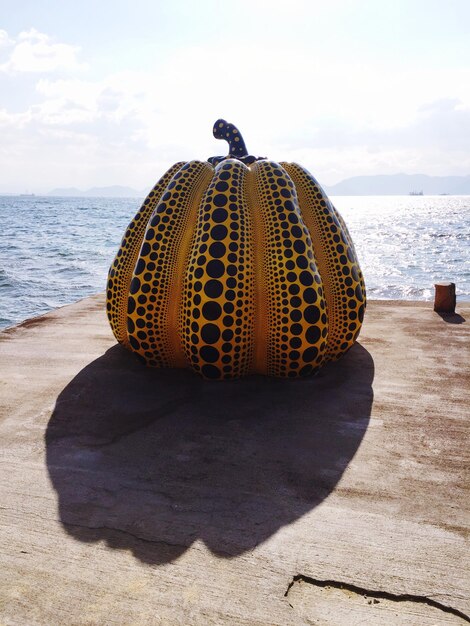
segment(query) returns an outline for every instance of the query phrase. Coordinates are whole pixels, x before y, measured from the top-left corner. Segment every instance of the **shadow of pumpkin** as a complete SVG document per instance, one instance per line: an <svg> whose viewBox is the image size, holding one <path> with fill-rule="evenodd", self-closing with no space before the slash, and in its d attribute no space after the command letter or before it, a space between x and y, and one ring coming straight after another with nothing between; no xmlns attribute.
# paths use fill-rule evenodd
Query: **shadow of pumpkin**
<svg viewBox="0 0 470 626"><path fill-rule="evenodd" d="M255 377L221 383L202 380L186 370L151 370L142 367L132 355L117 345L83 369L60 393L46 431L47 467L57 495L60 520L69 534L84 542L106 541L111 548L131 550L142 562L157 564L174 560L199 538L215 554L224 558L239 555L256 547L283 526L296 520L323 501L332 492L356 451L368 426L373 397L372 386L374 371L372 356L358 343L341 360L322 369L315 379L283 380Z"/></svg>

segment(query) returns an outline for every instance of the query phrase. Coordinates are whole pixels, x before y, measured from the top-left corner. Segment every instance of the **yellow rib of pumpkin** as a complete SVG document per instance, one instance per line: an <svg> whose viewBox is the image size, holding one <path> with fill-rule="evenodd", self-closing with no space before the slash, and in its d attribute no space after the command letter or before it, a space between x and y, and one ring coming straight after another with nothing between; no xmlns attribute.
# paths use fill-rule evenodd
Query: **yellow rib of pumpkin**
<svg viewBox="0 0 470 626"><path fill-rule="evenodd" d="M253 292L253 251L251 238L252 228L245 183L248 168L238 160L227 159L216 167L213 179L201 199L188 264L183 283L182 306L180 312L181 335L186 356L193 369L212 379L237 377L248 373L252 360L254 335L253 330L254 299Z"/></svg>
<svg viewBox="0 0 470 626"><path fill-rule="evenodd" d="M342 219L315 179L307 170L296 164L283 163L283 167L288 171L297 189L302 214L311 235L320 273L323 281L330 325L327 352L327 359L337 358L352 346L358 334L363 319L365 294L360 269L351 239Z"/></svg>
<svg viewBox="0 0 470 626"><path fill-rule="evenodd" d="M277 163L262 159L251 166L252 174L255 178L255 202L251 210L259 212L261 217L259 226L263 231L254 244L261 253L256 289L266 292L256 300L266 306L266 321L262 328L257 324L258 331L267 337L266 344L267 352L264 371L255 366L255 370L263 374L294 377L312 372L321 364L327 346L328 322L321 278L316 266L314 251L309 232L303 221L299 207L295 187L287 172ZM263 341L263 337L257 334L254 342Z"/></svg>
<svg viewBox="0 0 470 626"><path fill-rule="evenodd" d="M193 161L186 164L175 174L165 190L148 224L138 261L134 271L130 287L128 306L128 339L134 351L141 355L150 365L167 367L175 365L180 359L180 341L176 331L177 305L180 295L176 288L185 263L183 244L186 231L191 226L190 221L199 200L201 192L212 174L212 166L206 162Z"/></svg>
<svg viewBox="0 0 470 626"><path fill-rule="evenodd" d="M149 219L160 198L163 191L173 176L185 163L181 162L174 165L166 172L149 193L141 207L127 228L116 257L111 265L108 275L107 292L107 314L113 332L118 342L129 347L127 333L127 304L129 288L139 252Z"/></svg>
<svg viewBox="0 0 470 626"><path fill-rule="evenodd" d="M365 284L362 271L359 264L355 248L354 243L348 229L346 224L342 216L339 212L334 206L328 198L329 205L333 211L337 218L340 224L349 244L350 245L356 262L357 272L359 276L359 281L363 298L364 310L366 307L367 301ZM326 198L326 194L322 191Z"/></svg>

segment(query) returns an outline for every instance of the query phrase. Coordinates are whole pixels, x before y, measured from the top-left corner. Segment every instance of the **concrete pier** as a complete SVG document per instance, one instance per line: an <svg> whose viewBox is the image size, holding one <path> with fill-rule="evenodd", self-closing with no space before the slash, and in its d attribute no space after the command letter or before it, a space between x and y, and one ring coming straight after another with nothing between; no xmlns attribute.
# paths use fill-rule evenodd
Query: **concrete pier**
<svg viewBox="0 0 470 626"><path fill-rule="evenodd" d="M148 370L114 341L104 313L104 298L100 294L0 333L0 625L210 625L399 625L464 624L470 621L469 409L470 305L457 305L457 315L438 315L429 303L370 301L359 343L339 362L327 366L313 379L283 381L254 377L228 383L204 382L188 371Z"/></svg>

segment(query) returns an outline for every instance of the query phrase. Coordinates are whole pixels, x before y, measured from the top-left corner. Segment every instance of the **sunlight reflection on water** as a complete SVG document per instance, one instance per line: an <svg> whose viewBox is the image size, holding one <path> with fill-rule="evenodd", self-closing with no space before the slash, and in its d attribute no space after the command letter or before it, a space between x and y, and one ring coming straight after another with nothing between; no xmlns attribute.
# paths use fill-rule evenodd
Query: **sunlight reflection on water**
<svg viewBox="0 0 470 626"><path fill-rule="evenodd" d="M105 289L107 271L126 227L140 205L139 199L125 198L67 198L15 197L0 197L0 327L4 327ZM470 228L470 196L403 196L355 197L336 196L331 199L342 214L351 232L365 277L369 299L432 299L434 282L450 280L456 283L458 299L470 300L469 232Z"/></svg>

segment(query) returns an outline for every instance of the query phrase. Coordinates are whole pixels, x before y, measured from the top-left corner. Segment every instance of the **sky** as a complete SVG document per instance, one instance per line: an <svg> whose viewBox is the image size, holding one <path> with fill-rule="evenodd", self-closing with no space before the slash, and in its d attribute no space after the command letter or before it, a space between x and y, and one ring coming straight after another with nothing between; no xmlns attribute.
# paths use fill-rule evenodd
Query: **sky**
<svg viewBox="0 0 470 626"><path fill-rule="evenodd" d="M470 175L470 0L438 0L191 0L0 0L0 192L43 193L56 187L129 186L146 191L174 162L227 154L227 144L213 139L213 122L221 117L237 125L251 154L303 164L326 186L355 175L391 174Z"/></svg>

